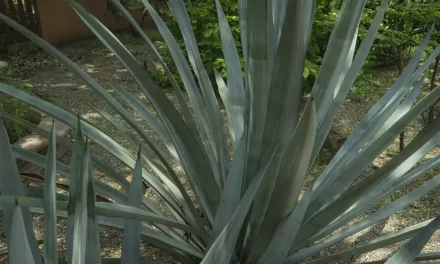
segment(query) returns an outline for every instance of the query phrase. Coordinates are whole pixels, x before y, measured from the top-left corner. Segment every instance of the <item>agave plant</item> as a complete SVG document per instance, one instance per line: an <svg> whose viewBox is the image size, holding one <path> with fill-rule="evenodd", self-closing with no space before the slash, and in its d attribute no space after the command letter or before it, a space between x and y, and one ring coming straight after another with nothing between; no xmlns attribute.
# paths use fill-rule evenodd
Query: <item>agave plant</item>
<svg viewBox="0 0 440 264"><path fill-rule="evenodd" d="M153 51L170 79L180 107L181 114L143 69L141 65L115 36L74 0L67 0L83 21L126 68L153 106L153 112L137 98L122 88L113 84L115 92L151 126L183 169L195 197L190 197L170 162L151 140L150 135L107 90L54 47L2 14L0 19L26 36L65 65L106 101L116 111L123 121L94 106L97 111L120 131L135 148L140 148L137 157L99 129L69 111L0 83L0 91L16 98L62 121L76 130L75 143L55 136L54 128L50 134L18 118L2 113L3 117L19 123L51 140L47 157L9 145L4 127L0 128L0 202L2 206L10 263L42 263L32 230L31 213L43 213L45 229L44 254L45 263L57 263L56 217L67 217L67 254L69 263L104 263L117 260L101 259L98 225L124 229L121 263L140 263L140 238L165 252L180 263L335 263L401 241L411 239L389 259L380 263L403 263L440 258L438 253L418 254L440 224L440 217L434 218L328 256L314 259L316 254L373 225L411 204L440 184L440 176L435 177L393 202L364 217L360 217L393 193L439 164L440 157L435 157L415 167L440 141L440 120L436 120L422 130L408 146L377 171L369 174L363 173L409 124L440 97L440 88L435 89L414 105L424 79L424 73L440 51L440 46L423 62L419 63L432 32L431 28L403 73L361 120L345 143L310 187L304 184L325 140L337 113L360 71L375 38L389 1L383 0L362 42L356 46L358 25L367 0L346 0L340 11L315 84L306 104L302 109L302 72L316 4L315 0L271 0L239 1L242 51L245 61L244 79L241 71L239 55L219 0L215 1L227 71L226 82L216 73L216 84L227 112L227 130L221 116L214 90L201 59L183 0L168 0L169 5L182 31L189 63L162 19L147 0L142 0L168 47L184 86L180 88L150 40L118 0L110 0L125 16ZM45 190L21 184L14 156L46 167ZM131 183L89 152L87 146L90 141L108 151L134 171ZM71 150L74 156L69 167L55 160L55 144ZM127 192L116 189L93 177L92 168L98 169L117 182ZM167 208L161 210L157 204L142 194L142 181L147 182ZM56 173L68 176L70 185L68 196L56 192ZM108 198L115 203L95 201L96 192ZM228 153L227 134L232 138L232 156ZM152 169L152 174L142 166L142 161Z"/></svg>

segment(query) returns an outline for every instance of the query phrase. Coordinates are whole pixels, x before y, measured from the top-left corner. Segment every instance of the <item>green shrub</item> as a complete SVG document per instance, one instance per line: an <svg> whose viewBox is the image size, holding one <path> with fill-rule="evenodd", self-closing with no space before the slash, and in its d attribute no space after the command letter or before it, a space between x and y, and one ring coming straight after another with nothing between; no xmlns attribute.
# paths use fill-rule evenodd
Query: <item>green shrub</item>
<svg viewBox="0 0 440 264"><path fill-rule="evenodd" d="M431 1L415 0L410 1L404 0L398 0L391 3L387 11L385 18L378 35L376 42L371 51L370 58L377 65L396 65L399 63L405 64L410 59L418 45L423 38L425 32L434 23L437 25L427 49L428 54L438 45L440 38L440 32L438 29L438 24L440 21L440 2L436 1ZM364 18L364 24L367 25L378 5L380 5L380 0L373 0L367 6L366 13L371 15Z"/></svg>
<svg viewBox="0 0 440 264"><path fill-rule="evenodd" d="M28 105L17 99L0 93L0 110L4 112L26 120L31 122L35 124L39 122L39 118L30 111L30 107ZM19 90L26 92L30 92L32 85L26 82L24 82L13 77L12 78L13 74L7 62L0 61L0 81L14 87ZM15 142L25 135L30 133L30 131L12 122L7 122L6 126L11 142Z"/></svg>
<svg viewBox="0 0 440 264"><path fill-rule="evenodd" d="M190 186L183 186L177 175L176 169L152 140L146 130L107 90L51 45L0 13L0 19L25 35L64 64L105 100L124 122L99 108L95 109L122 133L134 148L140 148L137 157L95 126L78 118L75 114L1 83L1 91L45 112L76 129L75 142L55 137L54 127L50 134L16 118L12 119L49 138L50 145L47 157L9 145L6 132L0 124L0 195L10 263L41 263L38 247L32 232L31 212L45 214L45 263L57 263L57 217L67 217L67 254L69 263L108 263L101 259L98 224L125 230L120 263L138 263L140 256L140 237L181 263L299 263L335 263L408 239L408 243L387 260L387 264L411 263L415 261L440 258L440 254L418 255L440 224L440 216L366 242L350 246L341 251L316 258L310 258L407 207L440 184L440 176L436 176L417 188L371 213L372 209L404 186L418 179L440 163L439 155L414 168L424 156L440 143L440 118L423 128L411 143L382 167L372 173L366 173L367 169L407 126L440 97L440 86L413 106L424 79L423 75L440 51L440 46L419 64L432 32L431 28L403 73L359 123L334 157L316 179L310 179L309 169L315 162L334 120L362 67L379 29L388 1L382 2L355 56L353 52L363 8L367 1L345 1L330 38L308 101L304 106L301 95L308 36L311 32L314 1L273 1L274 19L267 18L267 1L239 1L241 21L245 75L243 79L241 60L234 38L220 4L216 2L227 75L225 80L215 71L217 87L227 112L227 132L208 72L205 68L183 1L169 0L170 5L184 36L188 62L163 20L146 0L142 1L156 23L175 63L189 100L184 97L178 84L148 37L118 0L112 0L154 52L168 77L179 101L180 113L159 86L145 72L142 66L110 31L74 0L68 1L85 23L121 62L135 79L140 89L154 107L154 113L132 94L117 85L112 87L115 93L152 127L182 168ZM22 186L13 156L47 167L44 190ZM110 164L105 164L88 152L88 139L100 146L133 170L131 183L115 171ZM73 152L70 166L55 161L56 143ZM93 177L93 168L100 170L128 191L120 191ZM69 176L68 196L56 192L56 173ZM154 199L142 195L142 178L148 183L166 209L161 210ZM272 34L265 34L268 28L280 34L280 39L273 38L275 49L268 49ZM95 193L108 197L113 203L95 201ZM143 169L142 164L147 164L153 173Z"/></svg>

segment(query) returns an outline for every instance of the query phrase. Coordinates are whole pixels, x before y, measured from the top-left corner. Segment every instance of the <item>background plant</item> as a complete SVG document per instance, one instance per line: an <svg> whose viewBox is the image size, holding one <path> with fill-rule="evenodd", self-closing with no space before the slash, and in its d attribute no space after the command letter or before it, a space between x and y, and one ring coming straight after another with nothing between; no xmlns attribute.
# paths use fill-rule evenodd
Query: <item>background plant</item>
<svg viewBox="0 0 440 264"><path fill-rule="evenodd" d="M7 95L0 93L0 109L4 112L26 120L35 124L39 122L38 116L32 113L29 106L21 101ZM17 89L25 92L29 92L32 87L31 83L24 82L12 76L14 75L7 62L0 61L0 78L1 82L5 83ZM11 142L15 142L23 136L31 132L30 131L12 122L7 122L6 126Z"/></svg>
<svg viewBox="0 0 440 264"><path fill-rule="evenodd" d="M440 4L435 1L409 0L400 0L391 2L366 63L365 74L370 75L369 69L380 66L395 66L401 69L412 56L428 27L434 23L439 23L440 11ZM212 80L214 80L213 67L220 72L222 77L226 77L226 66L223 56L219 28L215 17L211 15L215 12L215 5L213 0L207 1L187 1L186 4L197 39L201 40L198 44L206 68ZM326 49L328 40L332 31L339 10L342 4L343 0L321 0L317 6L303 75L305 80L303 84L306 92L310 92ZM231 0L222 0L221 3L224 7L226 16L230 25L238 50L241 51L240 35L238 19L238 4ZM360 23L358 41L362 40L374 17L375 12L380 5L381 0L370 0L366 5ZM163 12L169 17L167 24L178 40L181 48L185 48L176 19L162 7ZM156 43L166 63L175 72L172 60L163 41ZM156 77L160 84L165 87L170 87L166 74L162 71L158 71ZM428 52L432 51L435 46L440 35L435 31L428 47ZM242 61L242 71L245 63ZM176 80L180 78L176 75Z"/></svg>
<svg viewBox="0 0 440 264"><path fill-rule="evenodd" d="M141 125L108 91L57 49L2 14L0 19L25 35L65 65L105 100L122 119L117 118L90 102L93 108L120 131L138 152L137 157L95 126L78 118L76 114L1 83L1 91L45 112L77 130L74 143L43 131L19 118L4 114L5 118L17 122L50 139L50 150L47 157L9 145L5 131L0 125L0 167L4 173L0 174L0 196L11 263L40 263L38 248L32 233L30 212L44 213L49 240L45 245L45 261L57 259L55 216L68 217L67 252L69 262L85 263L86 259L96 263L108 261L101 259L98 224L125 230L121 263L139 262L140 236L181 263L318 263L333 263L398 242L410 240L385 263L393 264L440 258L439 252L426 255L419 253L440 224L440 216L321 258L311 259L316 254L373 225L413 203L440 184L440 176L436 176L425 183L372 213L367 212L406 185L416 180L440 163L440 157L436 156L414 168L440 141L440 120L436 119L422 130L409 145L378 170L367 174L366 170L406 127L440 98L440 86L414 104L424 80L424 74L440 52L440 46L421 61L433 31L431 27L402 73L353 130L350 136L311 186L304 185L309 169L316 160L338 112L361 70L381 25L389 0L382 1L361 43L357 44L358 27L366 1L347 0L343 3L306 105L302 101L304 70L316 1L273 1L271 6L265 1L239 1L242 52L245 64L245 77L241 71L241 61L232 32L219 2L215 1L227 73L226 80L214 71L216 83L227 113L228 123L226 131L212 83L203 62L185 5L181 0L169 0L171 9L185 38L185 55L163 20L147 0L142 1L156 23L174 61L189 101L182 95L182 90L150 39L119 1L111 0L146 42L163 68L176 94L181 113L117 38L74 0L70 4L85 23L127 69L155 109L150 111L136 96L113 84L113 91L146 122L151 126L183 169L190 186L183 186L174 168ZM46 167L46 185L44 190L21 185L14 156ZM133 170L133 179L130 183L107 164L103 163L87 151L89 142L99 145ZM69 196L55 193L55 172L70 177ZM54 148L57 143L71 151L73 156L70 166L55 161ZM142 195L141 178L157 193L165 208L161 209L148 197ZM118 190L93 177L92 168L99 169L128 192ZM95 192L107 197L115 203L95 202ZM231 138L232 159L230 159L226 134ZM274 19L267 18L267 7L273 8ZM142 168L143 161L153 172ZM191 187L191 198L185 187Z"/></svg>

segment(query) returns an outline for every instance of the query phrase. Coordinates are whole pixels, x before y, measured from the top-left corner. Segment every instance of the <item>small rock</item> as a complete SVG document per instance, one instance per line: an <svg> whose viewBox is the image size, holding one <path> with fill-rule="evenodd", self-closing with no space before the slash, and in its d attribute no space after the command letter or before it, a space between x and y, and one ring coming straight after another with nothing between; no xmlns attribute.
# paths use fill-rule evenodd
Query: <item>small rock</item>
<svg viewBox="0 0 440 264"><path fill-rule="evenodd" d="M182 185L185 185L187 183L187 179L184 177L180 177L179 179Z"/></svg>

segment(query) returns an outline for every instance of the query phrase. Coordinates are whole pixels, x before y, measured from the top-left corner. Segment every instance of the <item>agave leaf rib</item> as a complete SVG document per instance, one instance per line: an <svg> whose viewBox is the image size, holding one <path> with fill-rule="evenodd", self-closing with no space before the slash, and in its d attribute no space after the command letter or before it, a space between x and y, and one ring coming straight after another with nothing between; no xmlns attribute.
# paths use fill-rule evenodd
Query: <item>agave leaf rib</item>
<svg viewBox="0 0 440 264"><path fill-rule="evenodd" d="M274 201L281 196L286 195L289 191L293 191L291 201L296 201L298 193L292 190L292 181L298 180L297 186L301 185L301 177L305 175L300 173L298 178L292 177L291 173L295 174L294 168L282 163L284 158L293 160L291 164L300 165L293 161L297 158L291 151L292 134L300 130L297 125L302 95L302 88L303 70L305 57L303 40L306 33L303 22L310 20L309 13L302 11L313 2L301 1L291 1L287 3L285 24L283 25L278 47L278 51L274 68L268 70L271 74L270 87L267 103L267 117L265 121L261 148L260 159L265 160L270 152L277 143L281 146L278 149L277 158L270 169L275 176L267 179L256 198L249 220L252 231L250 238L251 244L246 248L258 255L266 251L261 248L253 248L254 243L264 247L268 245L268 239L264 242L259 241L253 236L259 236L260 241L270 233L269 238L277 232L269 232L269 230L277 231L278 222L294 209L294 204L286 202L285 198L275 207L279 209L274 212ZM287 188L280 188L280 184L284 181ZM273 217L261 218L261 214L266 216L273 215ZM294 136L302 138L303 134ZM251 261L260 261L256 258ZM315 131L310 131L312 136ZM310 125L314 122L310 119ZM308 164L308 160L303 161Z"/></svg>
<svg viewBox="0 0 440 264"><path fill-rule="evenodd" d="M69 179L70 188L69 193L68 223L67 230L67 254L68 262L74 264L78 263L79 264L85 263L86 259L88 221L87 216L88 212L87 207L87 178L88 174L87 149L87 144L82 133L79 116L78 118L78 124L75 139L75 147L72 155L71 168Z"/></svg>
<svg viewBox="0 0 440 264"><path fill-rule="evenodd" d="M31 151L25 150L16 146L12 146L13 148L14 155L22 159L40 166L45 168L46 161L45 157L42 155ZM117 202L122 204L126 202L127 196L119 191L105 184L100 181L95 181L96 187L97 192L116 201ZM160 216L164 216L163 212L154 204L151 200L144 196L143 199L143 204L150 210L156 214ZM70 172L70 168L62 163L57 161L57 173L65 176L69 176ZM165 226L157 225L158 228L173 237L174 230L171 230Z"/></svg>
<svg viewBox="0 0 440 264"><path fill-rule="evenodd" d="M87 153L86 157L87 167L88 168L86 176L87 178L87 195L86 199L87 207L87 241L86 256L86 260L94 263L101 264L101 253L100 230L97 223L96 214L96 200L95 185L95 181L93 173L93 169L90 158L90 153L88 149L86 149Z"/></svg>
<svg viewBox="0 0 440 264"><path fill-rule="evenodd" d="M338 198L348 189L350 185L371 162L403 131L408 124L416 118L426 109L440 98L440 87L437 87L417 104L412 108L373 143L370 147L365 150L351 163L341 171L341 176L328 186L325 192L321 193L318 197L322 198L315 200L317 204L311 204L309 210L316 209L315 213L319 211L330 204Z"/></svg>
<svg viewBox="0 0 440 264"><path fill-rule="evenodd" d="M199 230L167 218L158 216L143 210L129 206L118 204L114 204L103 202L96 202L95 212L98 217L98 221L100 225L110 226L122 229L124 225L122 217L128 219L134 219L167 225L198 235L203 235ZM9 205L15 205L16 202L21 206L27 206L32 208L32 212L39 213L43 213L44 200L42 199L28 197L6 196L0 196L0 203L2 210ZM153 239L158 239L168 244L168 246L176 247L183 250L188 253L201 258L201 253L188 245L161 233L153 230L143 225L142 230L142 234ZM61 217L67 217L67 213L69 206L67 201L57 201L57 215Z"/></svg>
<svg viewBox="0 0 440 264"><path fill-rule="evenodd" d="M364 38L359 47L351 66L344 79L336 96L332 95L331 104L322 123L318 124L317 139L314 148L313 160L315 159L325 140L336 115L344 101L345 98L352 86L357 76L360 71L372 45L379 29L387 7L389 0L383 0L378 8L375 16ZM318 178L314 186L318 185L322 178ZM330 98L326 99L330 101Z"/></svg>
<svg viewBox="0 0 440 264"><path fill-rule="evenodd" d="M387 264L411 264L429 240L440 225L440 215L431 222L426 226L416 235L412 238L392 256L389 260L384 263Z"/></svg>
<svg viewBox="0 0 440 264"><path fill-rule="evenodd" d="M246 10L245 14L248 25L247 31L248 51L246 78L246 88L249 94L249 114L246 157L245 166L245 174L243 183L242 193L244 193L258 170L260 165L260 159L262 142L264 126L267 113L267 108L269 88L267 52L267 23L266 0L258 0L249 5L245 2Z"/></svg>
<svg viewBox="0 0 440 264"><path fill-rule="evenodd" d="M286 151L282 157L278 175L267 209L264 219L261 223L261 230L256 240L249 244L249 248L250 254L246 263L257 263L263 260L272 240L276 237L288 217L297 205L299 196L301 191L301 187L305 180L308 169L314 142L316 127L316 112L314 99L311 98L292 136ZM303 143L298 144L298 141Z"/></svg>
<svg viewBox="0 0 440 264"><path fill-rule="evenodd" d="M172 140L170 135L162 123L158 118L154 116L154 113L144 106L142 102L125 89L118 85L114 84L110 84L114 91L116 91L135 111L156 133L160 138L174 158L179 162L179 158Z"/></svg>
<svg viewBox="0 0 440 264"><path fill-rule="evenodd" d="M25 29L4 15L0 14L0 19L16 29L32 40L37 44L62 62L77 74L108 101L110 105L115 106L120 113L126 112L119 103L112 98L105 89L104 89L84 72L79 67L57 50L46 42L31 32ZM74 117L67 112L53 105L38 98L33 97L4 85L0 83L0 90L6 93L22 100L31 105L52 115L73 127L75 127ZM106 135L91 125L84 125L84 131L90 138L105 148L130 167L133 168L135 162L131 155L117 143ZM158 188L160 187L156 180L150 177L150 183L154 185ZM129 117L129 114L121 116ZM165 191L161 193L164 195ZM201 162L204 159L200 159Z"/></svg>
<svg viewBox="0 0 440 264"><path fill-rule="evenodd" d="M44 236L45 240L44 247L44 259L45 263L50 264L56 264L58 260L57 226L56 205L56 126L54 121L53 123L50 134L49 140L46 169L44 183L44 196L45 200L44 211L45 216L44 219Z"/></svg>
<svg viewBox="0 0 440 264"><path fill-rule="evenodd" d="M100 170L110 177L123 187L125 190L129 190L129 182L116 171L113 168L92 156L91 158L92 164L96 169ZM34 132L44 137L49 138L49 133L45 130L38 127L38 126L27 121L6 113L0 112L0 115L14 122L16 122ZM151 201L147 197L143 197L143 204L150 210L151 210L157 214L163 215L162 211ZM68 140L63 138L57 137L57 143L70 151L74 150L73 149L73 144ZM40 160L38 154L34 153L37 155L30 155L26 157L26 161L42 166L42 161L36 161L36 159ZM21 156L26 155L22 149L12 146L15 155ZM102 189L102 185L98 180L98 192ZM60 171L65 173L69 170L66 168ZM60 163L57 163L59 167L63 168L64 165ZM33 153L26 152L28 155ZM126 199L123 197L122 201Z"/></svg>
<svg viewBox="0 0 440 264"><path fill-rule="evenodd" d="M311 95L316 99L317 105L318 128L320 127L331 104L339 90L345 77L350 69L353 58L355 45L357 38L357 33L363 10L367 1L362 0L360 1L344 1L339 13L328 43L321 67L313 87Z"/></svg>
<svg viewBox="0 0 440 264"><path fill-rule="evenodd" d="M287 219L279 234L272 241L267 254L265 258L264 264L281 263L288 255L290 248L301 225L302 219L303 218L310 200L311 194L311 190L307 190L304 194L302 198L299 202L297 206Z"/></svg>
<svg viewBox="0 0 440 264"><path fill-rule="evenodd" d="M267 110L269 87L267 48L267 0L258 0L251 3L247 1L242 1L239 5L242 9L240 16L246 17L247 22L246 34L245 38L248 47L247 51L245 77L245 123L249 126L247 127L245 161L244 173L242 183L242 189L241 193L244 194L258 171L261 162L262 144L265 121L267 114ZM243 239L242 252L248 247L247 243L253 241L252 237L257 235L258 231L254 232L246 232L246 235ZM254 222L259 221L259 217L255 217L255 208L253 205L246 228L253 228ZM255 199L261 199L261 195L257 194ZM263 191L262 187L259 192Z"/></svg>
<svg viewBox="0 0 440 264"><path fill-rule="evenodd" d="M275 60L277 47L276 44L278 39L275 39L275 36L274 21L278 15L274 14L274 7L276 0L267 0L267 9L266 7L267 13L267 39L266 37L267 44L267 53L268 65L268 69L272 70L274 67Z"/></svg>
<svg viewBox="0 0 440 264"><path fill-rule="evenodd" d="M165 184L171 191L174 196L173 197L164 191L165 195L161 195L162 199L166 202L166 205L170 210L176 218L182 221L189 221L193 223L182 211L180 206L174 199L175 196L180 204L186 205L186 202L183 197L182 193L187 193L182 191L184 186L177 187L181 184L173 170L170 171L171 166L167 160L167 165L165 165L157 159L157 158L150 150L146 148L142 148L141 153L142 157L146 159L151 168L159 175L161 179ZM128 129L118 120L113 117L108 113L102 109L95 106L86 101L91 107L113 125L117 129L123 133L130 143L134 146L143 144L131 133L133 132ZM154 176L146 177L143 176L147 182ZM160 190L155 190L160 194ZM149 175L148 173L143 175Z"/></svg>
<svg viewBox="0 0 440 264"><path fill-rule="evenodd" d="M2 196L9 195L24 195L24 190L16 163L11 150L9 139L3 120L0 119L0 167L2 171L0 174L0 191ZM32 218L28 207L21 207L20 212L21 216L16 216L22 218L26 238L34 260L36 264L41 264L41 259L38 246L34 234L32 224ZM8 247L11 247L12 243L13 219L15 208L15 204L13 205L5 206L3 209L2 219L3 217L4 230Z"/></svg>
<svg viewBox="0 0 440 264"><path fill-rule="evenodd" d="M232 160L231 165L228 176L226 179L225 186L222 192L219 208L217 211L212 233L213 237L217 238L220 233L224 228L230 220L234 213L240 202L242 197L241 192L243 180L244 168L244 162L246 146L246 137L247 131L245 130L241 137L240 141L237 147Z"/></svg>
<svg viewBox="0 0 440 264"><path fill-rule="evenodd" d="M9 257L9 264L18 264L25 263L34 264L38 263L38 259L35 259L35 257L30 246L29 241L28 233L26 231L26 224L22 212L21 208L19 206L15 206L12 217L11 238L11 242L9 246L8 245L9 251L8 253Z"/></svg>
<svg viewBox="0 0 440 264"><path fill-rule="evenodd" d="M142 224L139 220L124 219L124 228L123 241L121 255L121 263L132 263L134 264L139 263L140 258L141 228ZM127 205L132 206L136 208L141 208L142 204L142 163L140 154L141 152L141 146L140 148L137 157L135 168L133 171L132 179L127 199Z"/></svg>
<svg viewBox="0 0 440 264"><path fill-rule="evenodd" d="M440 176L439 174L416 189L407 194L396 201L369 215L362 220L344 229L340 232L321 241L317 244L305 249L302 251L294 254L287 259L294 261L300 261L315 254L323 249L328 247L344 239L349 236L358 232L386 218L416 201L424 195L432 190L440 184Z"/></svg>
<svg viewBox="0 0 440 264"><path fill-rule="evenodd" d="M267 119L265 119L262 148L265 151L261 153L261 158L265 159L271 152L276 143L279 142L280 146L280 153L284 152L292 134L296 127L299 117L299 113L302 95L302 88L303 70L305 57L303 37L306 33L302 23L305 20L309 20L308 14L301 11L312 2L294 1L288 3L286 11L287 17L281 33L280 41L278 49L278 55L275 62L274 68L269 70L274 75L270 81L270 89L268 94L267 111ZM297 24L293 29L291 24ZM302 22L295 23L295 19Z"/></svg>
<svg viewBox="0 0 440 264"><path fill-rule="evenodd" d="M92 163L94 167L104 173L116 182L123 188L128 191L129 186L129 182L123 177L113 168L93 156L91 156ZM22 126L35 133L46 138L50 138L50 133L47 131L30 122L10 114L0 111L0 116L4 117L11 121L21 125ZM57 144L70 151L74 150L73 149L73 144L67 139L59 137L56 137Z"/></svg>
<svg viewBox="0 0 440 264"><path fill-rule="evenodd" d="M240 30L240 34L242 47L242 51L244 59L245 67L245 71L248 67L249 51L248 42L249 44L248 37L248 0L238 0L239 18ZM246 77L245 79L245 84L246 82ZM245 76L247 76L246 73Z"/></svg>
<svg viewBox="0 0 440 264"><path fill-rule="evenodd" d="M222 187L226 178L227 172L229 165L229 154L226 143L226 136L224 126L224 122L220 114L220 111L217 99L215 95L214 90L204 65L202 61L189 16L183 1L179 0L170 0L168 3L178 23L184 37L184 42L190 62L199 82L199 85L204 96L207 112L212 128L213 135L215 140L216 160L219 173L217 183Z"/></svg>
<svg viewBox="0 0 440 264"><path fill-rule="evenodd" d="M154 20L158 29L165 41L169 49L171 55L178 70L190 99L194 112L206 153L210 162L212 169L217 169L216 156L216 148L215 143L216 141L212 129L212 124L210 124L204 105L203 105L201 96L198 90L190 68L177 42L167 27L165 23L156 11L147 0L141 0L153 20Z"/></svg>
<svg viewBox="0 0 440 264"><path fill-rule="evenodd" d="M352 188L333 203L317 214L303 225L298 236L299 241L295 248L298 249L319 238L313 236L317 231L321 231L322 235L328 234L335 230L351 219L350 215L354 216L363 211L361 206L366 206L365 210L376 201L380 200L379 192L372 196L370 190L376 186L380 186L384 187L382 195L384 195L399 185L395 180L406 173L409 170L439 143L440 137L438 131L440 124L440 120L435 120L436 121L424 128L408 146L383 167ZM383 181L388 176L388 183ZM384 185L378 185L381 181ZM326 221L319 220L326 219Z"/></svg>
<svg viewBox="0 0 440 264"><path fill-rule="evenodd" d="M271 163L273 162L274 154L268 159L268 160L265 166L260 170L251 183L228 223L207 252L201 263L201 264L220 263L229 263L234 254L234 248L240 233L240 229L244 222L248 212L256 195L264 177L268 177L267 171Z"/></svg>
<svg viewBox="0 0 440 264"><path fill-rule="evenodd" d="M226 96L222 96L223 101L225 104L228 115L228 122L231 136L234 143L234 150L238 143L244 128L244 111L245 99L243 79L241 74L236 74L241 71L240 59L230 27L220 2L217 0L215 2L220 29L220 33L225 61L226 62L227 80L227 86L224 90ZM216 79L221 78L215 70ZM219 85L220 94L222 90Z"/></svg>
<svg viewBox="0 0 440 264"><path fill-rule="evenodd" d="M417 82L414 86L413 88L398 107L380 129L369 142L368 144L371 144L373 142L381 135L386 131L398 120L405 114L408 112L413 105L415 101L421 90L421 88L425 79L426 75L425 73Z"/></svg>
<svg viewBox="0 0 440 264"><path fill-rule="evenodd" d="M286 8L288 4L289 0L272 0L273 8L272 6L273 20L273 25L274 31L273 35L274 39L273 38L275 50L278 46L278 44L280 37L286 14Z"/></svg>
<svg viewBox="0 0 440 264"><path fill-rule="evenodd" d="M426 35L423 41L402 74L391 87L388 91L369 111L362 119L351 134L344 144L318 179L314 185L315 194L312 200L316 200L318 194L322 194L332 181L337 179L342 168L355 157L366 141L370 139L373 133L377 131L394 111L403 96L416 80L411 78L426 47L432 32L432 28ZM353 154L349 155L351 151Z"/></svg>
<svg viewBox="0 0 440 264"><path fill-rule="evenodd" d="M149 79L145 78L143 69L135 59L129 52L117 39L114 35L110 32L95 18L88 13L84 8L74 1L68 1L86 24L105 45L119 58L138 83L141 89L151 101L156 111L159 115L168 131L173 134L173 140L178 152L187 176L192 183L196 197L211 223L214 217L213 214L217 208L220 194L209 163L204 154L199 148L195 139L185 123L175 108L159 87Z"/></svg>
<svg viewBox="0 0 440 264"><path fill-rule="evenodd" d="M16 146L12 146L14 156L19 157L19 158L40 166L44 168L46 165L46 157L40 154L27 150L21 148ZM96 181L96 186L97 192L110 198L113 199L119 203L124 203L126 195L112 187L100 181ZM57 162L57 172L65 176L69 176L71 169L66 165L58 161Z"/></svg>
<svg viewBox="0 0 440 264"><path fill-rule="evenodd" d="M430 219L420 223L410 226L393 233L385 235L379 238L364 243L348 249L336 254L314 260L307 261L306 264L329 264L336 263L342 260L348 259L354 255L352 254L360 255L395 243L401 241L405 240L412 237L419 232L422 228L426 226L434 220ZM292 264L297 262L285 261L284 264Z"/></svg>
<svg viewBox="0 0 440 264"><path fill-rule="evenodd" d="M170 71L168 67L163 60L163 59L159 52L155 46L145 32L139 25L124 6L120 2L116 0L111 0L112 4L120 10L124 16L133 27L136 31L145 41L151 49L156 57L163 68L176 94L184 116L185 120L197 141L198 141L199 145L203 145L200 137L198 133L197 127L192 114L179 86L176 81L173 75Z"/></svg>

